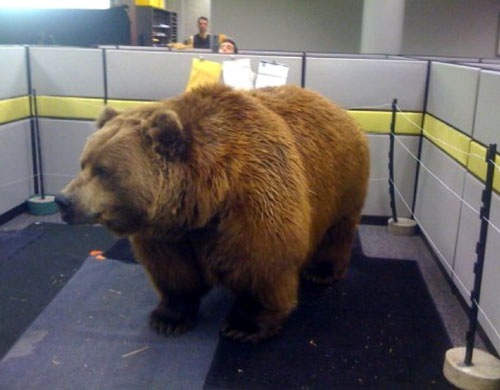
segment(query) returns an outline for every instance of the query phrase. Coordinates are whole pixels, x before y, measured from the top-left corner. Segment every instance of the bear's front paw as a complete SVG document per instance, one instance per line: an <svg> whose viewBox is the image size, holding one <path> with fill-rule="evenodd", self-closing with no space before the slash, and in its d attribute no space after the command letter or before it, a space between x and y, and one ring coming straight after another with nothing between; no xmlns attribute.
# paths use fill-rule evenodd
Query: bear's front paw
<svg viewBox="0 0 500 390"><path fill-rule="evenodd" d="M232 313L227 318L222 326L221 331L222 335L231 339L242 342L246 342L257 343L273 336L279 333L281 329L281 325L275 325L271 326L263 323L258 324L252 319L245 316L239 315Z"/></svg>
<svg viewBox="0 0 500 390"><path fill-rule="evenodd" d="M195 320L179 313L175 313L167 307L160 305L150 313L150 326L157 331L157 332L166 336L175 335L179 335L188 331L193 328L195 324Z"/></svg>
<svg viewBox="0 0 500 390"><path fill-rule="evenodd" d="M322 263L316 263L312 262L306 267L303 272L303 277L305 280L316 284L325 285L333 284L340 280L344 278L347 271L347 267L340 268L335 266L335 264L326 262Z"/></svg>

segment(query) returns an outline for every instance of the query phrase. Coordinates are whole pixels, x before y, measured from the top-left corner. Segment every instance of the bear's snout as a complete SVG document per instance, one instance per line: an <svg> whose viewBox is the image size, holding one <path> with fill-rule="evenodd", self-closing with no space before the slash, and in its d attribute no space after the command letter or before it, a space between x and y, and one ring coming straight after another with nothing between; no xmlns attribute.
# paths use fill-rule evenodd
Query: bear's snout
<svg viewBox="0 0 500 390"><path fill-rule="evenodd" d="M73 224L74 214L72 204L69 198L64 195L60 193L55 196L55 201L59 207L62 219L67 223L71 224L72 222Z"/></svg>

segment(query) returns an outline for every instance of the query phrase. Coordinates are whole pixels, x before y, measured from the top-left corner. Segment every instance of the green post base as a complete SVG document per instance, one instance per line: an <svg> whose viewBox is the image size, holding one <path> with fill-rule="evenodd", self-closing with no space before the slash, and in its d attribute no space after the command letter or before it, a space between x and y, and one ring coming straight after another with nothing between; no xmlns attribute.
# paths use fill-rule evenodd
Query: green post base
<svg viewBox="0 0 500 390"><path fill-rule="evenodd" d="M47 215L56 213L59 209L55 201L55 196L51 195L45 195L44 199L37 195L36 195L28 199L28 209L31 214L38 215Z"/></svg>

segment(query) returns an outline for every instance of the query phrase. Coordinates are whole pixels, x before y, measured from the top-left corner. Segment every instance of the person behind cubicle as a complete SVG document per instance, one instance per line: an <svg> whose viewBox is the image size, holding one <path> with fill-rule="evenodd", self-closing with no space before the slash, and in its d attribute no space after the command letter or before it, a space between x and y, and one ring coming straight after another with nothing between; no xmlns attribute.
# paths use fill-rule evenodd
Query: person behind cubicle
<svg viewBox="0 0 500 390"><path fill-rule="evenodd" d="M231 39L226 39L222 40L219 46L219 53L222 54L238 54L238 50L235 42Z"/></svg>
<svg viewBox="0 0 500 390"><path fill-rule="evenodd" d="M198 21L197 20L199 33L191 37L190 38L193 48L202 49L210 49L211 45L210 38L212 37L208 33L208 18L203 16L199 16Z"/></svg>

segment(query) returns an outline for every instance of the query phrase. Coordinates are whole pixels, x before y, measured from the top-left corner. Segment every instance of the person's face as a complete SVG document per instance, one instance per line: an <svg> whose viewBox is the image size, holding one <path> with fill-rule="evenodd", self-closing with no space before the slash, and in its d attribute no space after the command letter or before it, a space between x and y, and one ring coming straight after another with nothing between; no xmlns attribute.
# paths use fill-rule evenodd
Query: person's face
<svg viewBox="0 0 500 390"><path fill-rule="evenodd" d="M233 44L229 42L224 42L220 45L219 49L219 53L228 54L234 54L235 49Z"/></svg>
<svg viewBox="0 0 500 390"><path fill-rule="evenodd" d="M201 33L206 33L208 29L208 21L204 19L200 19L198 22L198 26L200 34Z"/></svg>

